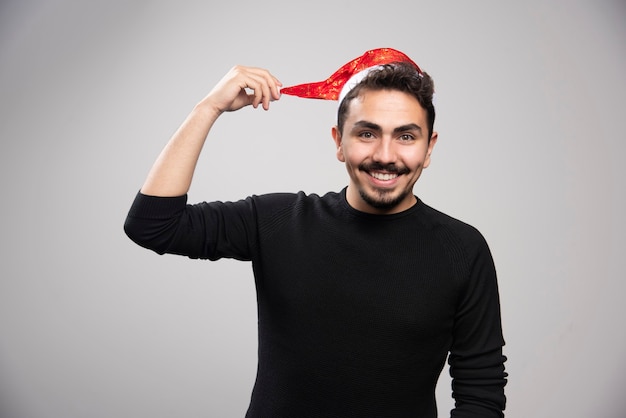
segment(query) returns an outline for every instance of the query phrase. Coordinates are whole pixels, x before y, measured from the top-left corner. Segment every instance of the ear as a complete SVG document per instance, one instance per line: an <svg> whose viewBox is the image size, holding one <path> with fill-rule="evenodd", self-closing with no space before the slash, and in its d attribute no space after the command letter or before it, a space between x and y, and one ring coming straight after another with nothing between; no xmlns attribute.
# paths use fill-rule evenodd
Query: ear
<svg viewBox="0 0 626 418"><path fill-rule="evenodd" d="M336 156L339 161L341 162L345 162L345 158L343 154L342 142L341 138L341 134L338 129L337 126L333 126L331 132L332 136L337 148L336 152Z"/></svg>
<svg viewBox="0 0 626 418"><path fill-rule="evenodd" d="M425 159L423 164L423 168L427 168L430 164L431 160L431 154L434 148L438 138L438 133L434 131L433 132L429 142Z"/></svg>

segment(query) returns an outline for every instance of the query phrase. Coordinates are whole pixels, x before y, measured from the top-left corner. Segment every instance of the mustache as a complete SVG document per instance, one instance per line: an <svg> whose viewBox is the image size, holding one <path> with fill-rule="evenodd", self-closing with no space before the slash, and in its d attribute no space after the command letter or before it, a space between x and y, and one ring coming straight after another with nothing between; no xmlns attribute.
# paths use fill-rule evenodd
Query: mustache
<svg viewBox="0 0 626 418"><path fill-rule="evenodd" d="M399 175L409 173L410 170L405 166L401 165L401 166L396 165L395 163L383 164L375 162L369 163L362 163L358 165L359 170L367 172L376 171L382 171L390 173L395 173Z"/></svg>

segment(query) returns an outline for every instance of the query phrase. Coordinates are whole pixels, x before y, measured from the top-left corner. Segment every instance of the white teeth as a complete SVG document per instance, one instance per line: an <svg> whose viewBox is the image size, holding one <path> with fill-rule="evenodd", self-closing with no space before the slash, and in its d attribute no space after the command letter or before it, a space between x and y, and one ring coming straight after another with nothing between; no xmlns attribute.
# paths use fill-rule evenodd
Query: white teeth
<svg viewBox="0 0 626 418"><path fill-rule="evenodd" d="M371 176L379 180L386 181L391 180L397 177L398 177L398 175L394 173L381 173L373 172L369 174L373 175Z"/></svg>

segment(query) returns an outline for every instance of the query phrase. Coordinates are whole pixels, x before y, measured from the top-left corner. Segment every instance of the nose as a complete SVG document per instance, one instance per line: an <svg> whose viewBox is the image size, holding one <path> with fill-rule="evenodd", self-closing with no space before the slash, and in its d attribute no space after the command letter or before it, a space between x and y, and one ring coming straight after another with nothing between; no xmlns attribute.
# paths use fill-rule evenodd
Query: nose
<svg viewBox="0 0 626 418"><path fill-rule="evenodd" d="M396 159L395 153L393 147L393 142L391 138L383 137L376 144L372 157L375 162L378 162L383 164L394 163Z"/></svg>

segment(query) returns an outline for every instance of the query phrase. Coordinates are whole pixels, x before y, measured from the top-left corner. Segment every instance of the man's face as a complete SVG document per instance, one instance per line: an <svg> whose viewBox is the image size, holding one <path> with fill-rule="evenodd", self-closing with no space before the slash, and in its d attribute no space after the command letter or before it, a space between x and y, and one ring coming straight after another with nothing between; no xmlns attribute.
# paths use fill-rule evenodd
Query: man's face
<svg viewBox="0 0 626 418"><path fill-rule="evenodd" d="M331 132L337 146L337 158L345 164L350 177L347 193L348 203L354 208L364 212L378 214L389 214L401 212L411 207L417 201L412 190L424 167L428 167L431 153L437 140L437 135L434 131L429 143L428 136L427 114L425 110L414 97L406 93L393 90L378 90L376 91L364 91L350 103L346 120L341 133L335 126Z"/></svg>

